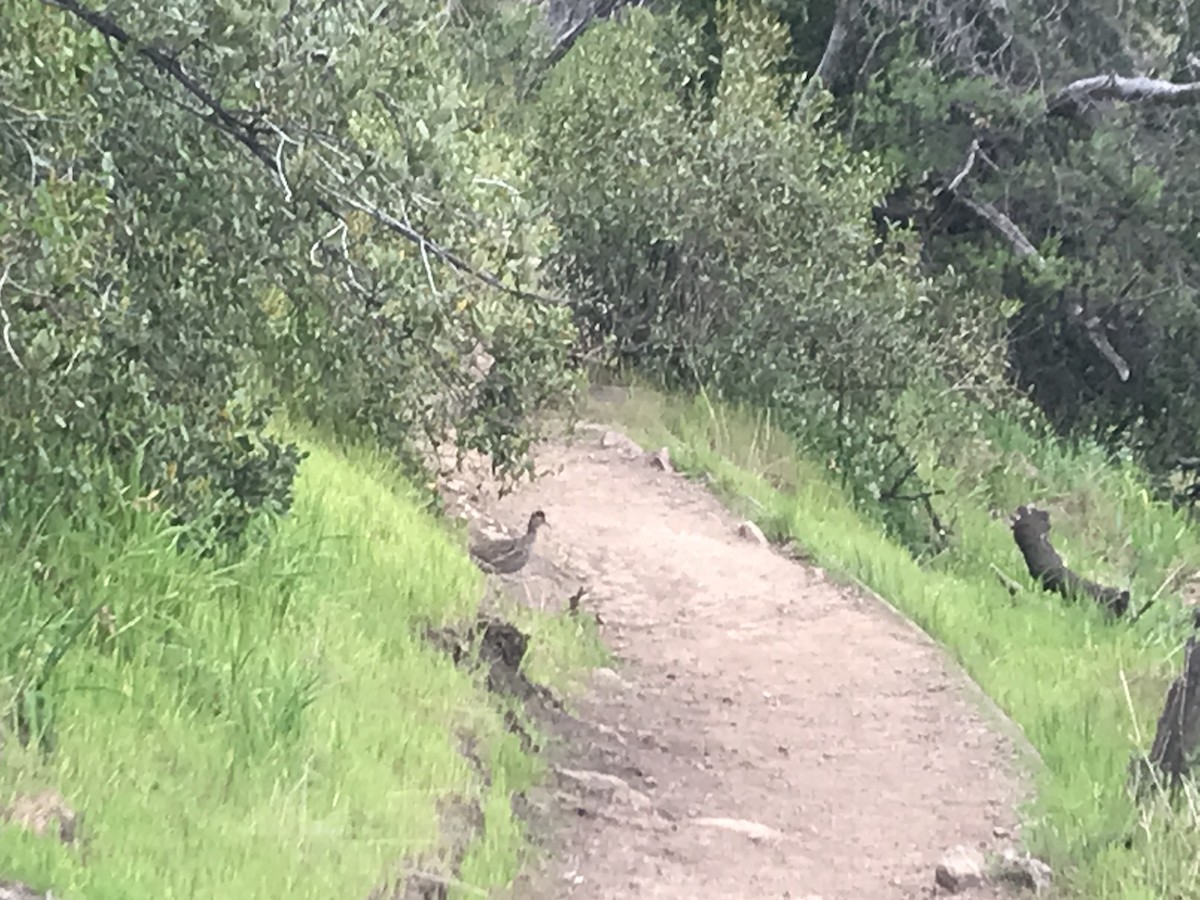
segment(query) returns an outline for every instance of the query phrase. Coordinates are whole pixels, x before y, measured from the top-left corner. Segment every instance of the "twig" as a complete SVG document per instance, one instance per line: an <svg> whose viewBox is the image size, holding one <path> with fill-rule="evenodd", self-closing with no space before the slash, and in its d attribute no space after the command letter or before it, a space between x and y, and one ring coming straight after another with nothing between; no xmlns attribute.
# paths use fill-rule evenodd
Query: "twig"
<svg viewBox="0 0 1200 900"><path fill-rule="evenodd" d="M568 598L568 604L567 608L569 613L574 614L578 614L581 601L586 593L586 588L581 586L572 596Z"/></svg>
<svg viewBox="0 0 1200 900"><path fill-rule="evenodd" d="M1000 582L1008 591L1011 595L1015 595L1019 593L1023 590L1023 586L1014 579L1009 576L995 564L991 562L990 567Z"/></svg>
<svg viewBox="0 0 1200 900"><path fill-rule="evenodd" d="M1160 597L1165 590L1173 583L1185 566L1185 563L1180 563L1170 572L1153 595L1138 609L1132 618L1130 622L1136 622Z"/></svg>
<svg viewBox="0 0 1200 900"><path fill-rule="evenodd" d="M10 357L19 369L24 371L24 367L12 344L11 339L12 326L10 318L4 305L0 301L0 319L3 323L3 339L4 345ZM10 263L0 275L0 295L2 295L4 287L7 283L12 264Z"/></svg>
<svg viewBox="0 0 1200 900"><path fill-rule="evenodd" d="M955 176L948 185L943 188L939 188L933 192L935 197L945 191L954 193L973 167L980 148L979 140L975 137L969 146L966 160L962 168Z"/></svg>

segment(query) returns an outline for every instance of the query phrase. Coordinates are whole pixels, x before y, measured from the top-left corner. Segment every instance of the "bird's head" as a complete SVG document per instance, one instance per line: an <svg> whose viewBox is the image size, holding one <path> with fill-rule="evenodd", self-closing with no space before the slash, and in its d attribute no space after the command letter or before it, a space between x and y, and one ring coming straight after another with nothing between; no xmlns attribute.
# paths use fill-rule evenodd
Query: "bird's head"
<svg viewBox="0 0 1200 900"><path fill-rule="evenodd" d="M535 533L540 527L548 524L545 514L540 508L531 515L528 524L528 533Z"/></svg>

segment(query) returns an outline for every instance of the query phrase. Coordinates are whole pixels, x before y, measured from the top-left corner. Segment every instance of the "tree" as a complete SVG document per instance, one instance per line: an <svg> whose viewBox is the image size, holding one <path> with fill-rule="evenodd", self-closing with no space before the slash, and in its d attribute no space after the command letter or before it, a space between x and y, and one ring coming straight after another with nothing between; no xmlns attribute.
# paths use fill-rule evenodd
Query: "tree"
<svg viewBox="0 0 1200 900"><path fill-rule="evenodd" d="M443 12L432 4L383 11L364 2L301 10L283 4L157 5L130 0L99 11L78 0L21 0L4 16L0 71L6 107L0 134L6 207L0 235L9 262L3 283L4 383L0 404L11 496L27 488L44 503L61 485L108 492L100 477L131 482L182 521L209 520L217 532L237 536L256 509L286 510L298 454L268 436L266 425L281 389L291 407L335 426L362 426L388 442L416 471L433 443L455 433L461 445L493 451L501 468L520 467L529 437L527 412L569 387L570 316L558 301L538 293L535 263L554 234L523 192L524 158L486 113L508 86L472 64L480 49L457 43L466 25L432 28ZM493 363L485 375L472 370L471 360L490 347Z"/></svg>

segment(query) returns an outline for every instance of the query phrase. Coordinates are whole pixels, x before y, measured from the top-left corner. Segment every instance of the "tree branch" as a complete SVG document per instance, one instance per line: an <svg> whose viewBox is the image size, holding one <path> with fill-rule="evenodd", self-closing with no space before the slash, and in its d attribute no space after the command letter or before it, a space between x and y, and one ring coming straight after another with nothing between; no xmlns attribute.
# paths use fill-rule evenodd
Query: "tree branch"
<svg viewBox="0 0 1200 900"><path fill-rule="evenodd" d="M1115 75L1100 75L1076 80L1059 90L1047 103L1048 113L1072 117L1078 117L1101 101L1112 101L1179 106L1193 104L1200 100L1200 81L1179 84L1163 80L1144 77L1127 77Z"/></svg>
<svg viewBox="0 0 1200 900"><path fill-rule="evenodd" d="M139 44L132 35L112 19L73 0L42 0L43 4L69 13L111 41L132 51L149 62L158 72L175 82L210 112L202 119L244 147L278 179L286 195L291 198L292 190L287 181L280 147L272 150L259 137L274 132L281 143L288 139L278 128L264 126L261 120L244 121L228 109L201 84L186 71L176 58L153 46ZM472 266L457 254L368 202L329 192L332 197L365 213L382 226L459 271L493 288L518 298L559 305L568 301L508 287L492 272ZM319 194L311 199L319 209L341 222L345 219L328 198Z"/></svg>
<svg viewBox="0 0 1200 900"><path fill-rule="evenodd" d="M1067 315L1070 320L1083 329L1090 342L1113 367L1117 372L1119 379L1123 382L1129 379L1131 373L1128 363L1115 351L1104 330L1099 316L1084 317L1084 309L1078 302L1072 301L1067 306Z"/></svg>
<svg viewBox="0 0 1200 900"><path fill-rule="evenodd" d="M934 197L947 192L1008 244L1019 258L1028 258L1039 270L1045 266L1045 260L1015 222L1003 212L991 204L970 198L959 187L973 167L980 152L978 139L970 145L966 162L949 184L934 191ZM1075 301L1066 306L1066 313L1069 320L1082 329L1087 338L1108 363L1114 367L1121 382L1127 381L1131 373L1129 365L1117 352L1109 340L1099 316L1085 317L1083 307Z"/></svg>
<svg viewBox="0 0 1200 900"><path fill-rule="evenodd" d="M1169 688L1157 726L1152 746L1148 754L1135 754L1130 764L1130 789L1139 800L1147 798L1155 787L1173 794L1192 773L1197 747L1200 743L1200 705L1196 702L1200 694L1200 648L1194 635L1189 637L1185 645L1182 671Z"/></svg>

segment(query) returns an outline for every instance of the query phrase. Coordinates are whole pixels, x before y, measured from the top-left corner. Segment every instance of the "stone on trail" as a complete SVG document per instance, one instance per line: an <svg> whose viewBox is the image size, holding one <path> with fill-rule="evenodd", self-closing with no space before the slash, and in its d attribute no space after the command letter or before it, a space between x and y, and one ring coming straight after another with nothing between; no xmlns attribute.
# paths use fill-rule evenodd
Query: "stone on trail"
<svg viewBox="0 0 1200 900"><path fill-rule="evenodd" d="M957 893L983 884L985 863L982 852L959 844L945 854L935 870L935 884L951 893Z"/></svg>
<svg viewBox="0 0 1200 900"><path fill-rule="evenodd" d="M694 819L692 823L704 827L718 828L744 835L755 841L769 840L781 837L781 833L774 829L760 823L748 820L714 817L702 817Z"/></svg>
<svg viewBox="0 0 1200 900"><path fill-rule="evenodd" d="M746 520L739 524L737 531L740 537L761 545L767 545L769 542L762 530L757 524L750 520Z"/></svg>

